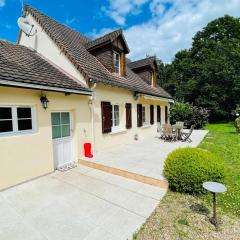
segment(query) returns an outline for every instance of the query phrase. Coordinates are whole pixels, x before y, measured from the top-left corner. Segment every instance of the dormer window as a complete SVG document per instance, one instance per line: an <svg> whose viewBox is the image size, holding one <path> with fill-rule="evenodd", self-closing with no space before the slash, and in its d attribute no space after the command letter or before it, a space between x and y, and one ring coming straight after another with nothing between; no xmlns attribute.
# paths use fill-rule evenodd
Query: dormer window
<svg viewBox="0 0 240 240"><path fill-rule="evenodd" d="M120 54L116 52L113 52L113 56L114 66L114 72L120 75L121 73L121 67L120 58Z"/></svg>

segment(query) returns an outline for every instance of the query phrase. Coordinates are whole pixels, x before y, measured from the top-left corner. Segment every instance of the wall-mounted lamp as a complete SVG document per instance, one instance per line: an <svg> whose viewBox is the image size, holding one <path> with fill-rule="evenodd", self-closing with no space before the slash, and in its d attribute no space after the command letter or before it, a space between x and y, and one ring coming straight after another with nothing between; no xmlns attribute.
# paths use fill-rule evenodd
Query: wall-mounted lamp
<svg viewBox="0 0 240 240"><path fill-rule="evenodd" d="M136 100L137 101L139 97L137 93L134 93L133 97L135 101Z"/></svg>
<svg viewBox="0 0 240 240"><path fill-rule="evenodd" d="M41 96L40 99L42 106L44 109L47 109L49 101L46 96Z"/></svg>

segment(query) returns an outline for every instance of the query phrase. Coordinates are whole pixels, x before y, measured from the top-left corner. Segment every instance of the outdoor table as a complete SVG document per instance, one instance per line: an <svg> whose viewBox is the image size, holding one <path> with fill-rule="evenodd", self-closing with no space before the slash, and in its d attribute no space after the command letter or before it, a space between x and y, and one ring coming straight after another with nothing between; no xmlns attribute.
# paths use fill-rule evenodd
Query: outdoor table
<svg viewBox="0 0 240 240"><path fill-rule="evenodd" d="M203 184L203 188L212 193L213 193L213 216L210 220L211 223L217 227L218 225L216 210L216 193L223 193L227 191L226 187L223 184L215 182L204 182Z"/></svg>

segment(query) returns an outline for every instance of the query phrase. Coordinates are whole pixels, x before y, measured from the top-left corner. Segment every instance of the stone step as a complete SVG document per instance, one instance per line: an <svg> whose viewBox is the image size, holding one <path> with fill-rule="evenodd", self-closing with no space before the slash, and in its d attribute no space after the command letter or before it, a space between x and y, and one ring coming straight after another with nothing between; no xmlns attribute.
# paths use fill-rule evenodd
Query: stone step
<svg viewBox="0 0 240 240"><path fill-rule="evenodd" d="M80 159L79 162L79 164L95 169L109 173L123 177L130 179L147 184L161 188L166 189L168 188L168 183L167 181L154 178L130 172L116 168L111 167L97 163Z"/></svg>

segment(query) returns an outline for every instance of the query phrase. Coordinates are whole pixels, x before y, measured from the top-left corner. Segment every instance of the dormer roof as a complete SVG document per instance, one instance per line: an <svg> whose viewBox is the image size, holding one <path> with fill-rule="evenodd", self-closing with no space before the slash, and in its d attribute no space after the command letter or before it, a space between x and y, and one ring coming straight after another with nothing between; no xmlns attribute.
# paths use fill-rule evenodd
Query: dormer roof
<svg viewBox="0 0 240 240"><path fill-rule="evenodd" d="M98 38L87 43L86 44L85 46L89 51L98 47L100 47L110 43L113 43L116 39L120 37L124 45L125 52L126 54L130 52L130 51L125 38L121 29L119 29L105 35Z"/></svg>
<svg viewBox="0 0 240 240"><path fill-rule="evenodd" d="M72 63L80 73L84 76L86 80L90 82L106 84L114 87L118 87L127 89L134 92L146 94L165 98L172 99L171 95L169 95L166 91L159 87L153 88L146 83L127 66L126 67L126 73L125 77L112 73L104 67L104 65L93 55L90 52L86 46L88 43L90 46L91 39L74 30L73 30L65 25L58 22L35 9L28 5L26 5L25 10L29 15L30 13L46 33L65 55ZM121 33L120 31L116 31L115 33L107 35L113 36ZM104 40L98 40L99 42ZM105 36L103 39L107 38Z"/></svg>
<svg viewBox="0 0 240 240"><path fill-rule="evenodd" d="M157 66L156 57L154 56L148 56L150 57L146 57L146 58L134 61L129 61L128 64L129 68L133 70L137 70L138 69L147 67L156 68Z"/></svg>

